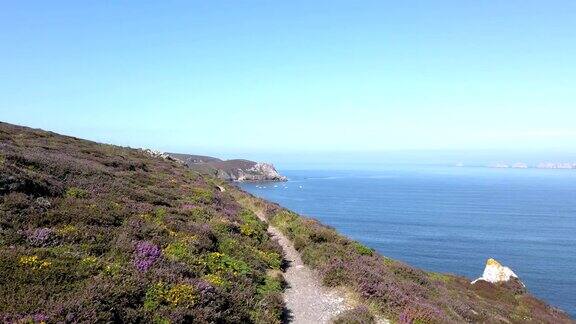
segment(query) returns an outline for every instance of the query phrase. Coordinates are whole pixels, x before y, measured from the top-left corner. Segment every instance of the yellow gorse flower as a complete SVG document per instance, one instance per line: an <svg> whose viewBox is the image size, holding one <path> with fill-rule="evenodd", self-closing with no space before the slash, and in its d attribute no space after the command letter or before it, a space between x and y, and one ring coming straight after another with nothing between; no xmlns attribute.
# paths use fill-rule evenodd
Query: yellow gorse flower
<svg viewBox="0 0 576 324"><path fill-rule="evenodd" d="M183 305L191 305L195 302L196 298L196 291L194 287L188 284L176 284L167 291L165 298L168 303L174 306Z"/></svg>
<svg viewBox="0 0 576 324"><path fill-rule="evenodd" d="M37 255L33 255L31 256L24 256L20 257L19 262L21 266L29 267L35 270L37 269L46 268L50 266L51 266L52 262L45 260L41 260Z"/></svg>
<svg viewBox="0 0 576 324"><path fill-rule="evenodd" d="M210 274L206 275L202 278L213 285L218 286L224 286L225 284L225 280L219 276L215 274Z"/></svg>

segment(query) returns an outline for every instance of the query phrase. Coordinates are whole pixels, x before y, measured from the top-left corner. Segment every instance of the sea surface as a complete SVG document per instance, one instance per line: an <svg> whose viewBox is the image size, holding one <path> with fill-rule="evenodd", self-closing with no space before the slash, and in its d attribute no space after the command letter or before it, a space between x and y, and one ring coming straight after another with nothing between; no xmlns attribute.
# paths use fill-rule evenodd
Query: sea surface
<svg viewBox="0 0 576 324"><path fill-rule="evenodd" d="M247 191L307 216L313 217L385 255L426 270L454 273L474 279L482 275L486 259L491 257L512 268L534 295L566 311L576 318L576 170L502 169L470 167L391 166L380 168L376 171L294 170L281 170L290 180L285 183L247 183L240 186Z"/></svg>

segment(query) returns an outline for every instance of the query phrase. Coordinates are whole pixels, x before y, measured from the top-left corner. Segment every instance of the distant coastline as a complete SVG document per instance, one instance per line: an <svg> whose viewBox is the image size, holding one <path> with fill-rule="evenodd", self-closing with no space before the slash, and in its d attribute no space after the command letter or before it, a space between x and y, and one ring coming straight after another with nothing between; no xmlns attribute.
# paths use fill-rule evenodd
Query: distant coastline
<svg viewBox="0 0 576 324"><path fill-rule="evenodd" d="M530 164L522 162L507 163L503 162L496 162L498 163L493 163L483 166L489 168L506 169L510 168L515 169L556 169L563 170L576 169L576 163L568 162L543 162L536 164ZM468 166L463 163L457 163L453 166L459 167L463 167Z"/></svg>

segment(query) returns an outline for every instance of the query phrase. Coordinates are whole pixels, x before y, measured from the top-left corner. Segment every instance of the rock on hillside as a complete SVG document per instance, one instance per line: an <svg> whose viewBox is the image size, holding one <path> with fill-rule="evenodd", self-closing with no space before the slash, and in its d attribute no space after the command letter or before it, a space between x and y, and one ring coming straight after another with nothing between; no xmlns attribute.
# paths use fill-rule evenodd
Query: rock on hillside
<svg viewBox="0 0 576 324"><path fill-rule="evenodd" d="M493 283L506 282L514 278L518 279L518 277L510 268L503 266L497 261L491 258L487 260L485 269L483 273L482 277L479 278L473 281L472 284L480 280L482 280Z"/></svg>
<svg viewBox="0 0 576 324"><path fill-rule="evenodd" d="M287 178L278 173L273 164L252 161L243 159L223 160L217 158L205 156L173 153L167 153L172 157L182 161L191 168L197 171L210 174L224 180L231 181L247 182L252 181L287 181Z"/></svg>

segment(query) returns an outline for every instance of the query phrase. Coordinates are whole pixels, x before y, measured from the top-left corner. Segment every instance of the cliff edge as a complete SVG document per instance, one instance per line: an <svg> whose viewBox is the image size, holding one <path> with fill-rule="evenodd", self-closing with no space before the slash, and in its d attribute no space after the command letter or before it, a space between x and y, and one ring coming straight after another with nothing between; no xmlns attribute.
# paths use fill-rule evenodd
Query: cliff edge
<svg viewBox="0 0 576 324"><path fill-rule="evenodd" d="M287 181L287 177L280 174L271 163L258 162L242 159L222 160L217 158L206 156L185 154L173 153L167 153L168 156L181 161L193 170L212 175L227 181L249 182L266 181Z"/></svg>

